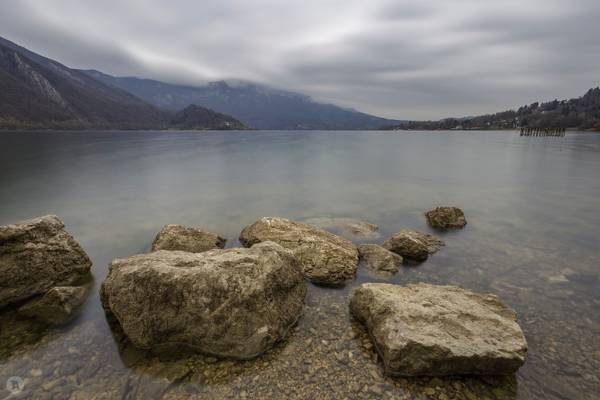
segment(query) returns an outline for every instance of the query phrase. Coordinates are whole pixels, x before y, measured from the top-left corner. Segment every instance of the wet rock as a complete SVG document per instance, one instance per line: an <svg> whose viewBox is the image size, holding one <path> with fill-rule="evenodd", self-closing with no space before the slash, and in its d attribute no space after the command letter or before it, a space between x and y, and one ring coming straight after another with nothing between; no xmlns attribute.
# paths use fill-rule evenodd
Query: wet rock
<svg viewBox="0 0 600 400"><path fill-rule="evenodd" d="M314 217L304 220L303 222L337 234L350 240L374 240L380 238L379 228L377 225L361 220L349 218L325 217Z"/></svg>
<svg viewBox="0 0 600 400"><path fill-rule="evenodd" d="M450 207L444 206L442 207L438 207L425 213L429 225L434 228L444 230L451 228L463 228L467 223L465 216L462 210L456 207Z"/></svg>
<svg viewBox="0 0 600 400"><path fill-rule="evenodd" d="M243 229L240 235L240 242L247 247L257 243L269 240L273 241L290 250L300 262L305 277L315 283L327 285L342 285L355 277L358 260L358 252L356 246L347 240L329 232L324 231L314 226L303 223L275 217L264 217Z"/></svg>
<svg viewBox="0 0 600 400"><path fill-rule="evenodd" d="M246 359L256 357L284 338L301 314L306 287L298 262L291 252L272 242L265 242L246 249L217 249L199 253L163 250L116 260L110 264L109 273L101 288L101 299L106 310L115 317L125 334L135 346L161 353L171 352L182 353L196 351L216 356Z"/></svg>
<svg viewBox="0 0 600 400"><path fill-rule="evenodd" d="M375 271L388 274L393 274L397 272L403 260L401 256L378 245L374 244L363 244L358 246L359 256L360 260L363 261L368 268Z"/></svg>
<svg viewBox="0 0 600 400"><path fill-rule="evenodd" d="M46 292L43 296L31 300L19 308L18 312L22 315L40 320L51 325L59 325L66 324L76 316L79 308L86 299L87 292L87 288L83 286L65 286L61 287L55 287Z"/></svg>
<svg viewBox="0 0 600 400"><path fill-rule="evenodd" d="M444 286L425 284L398 285L368 283L360 286L353 294L350 304L350 310L353 316L366 325L375 346L383 360L386 372L391 375L406 376L435 376L473 374L484 375L500 375L513 374L524 363L527 346L523 333L516 321L516 312L501 302L497 296L479 294L453 286Z"/></svg>
<svg viewBox="0 0 600 400"><path fill-rule="evenodd" d="M197 228L180 225L171 224L164 226L154 239L152 246L152 251L165 250L177 250L198 253L217 248L224 248L226 243L226 239L214 233L202 230Z"/></svg>
<svg viewBox="0 0 600 400"><path fill-rule="evenodd" d="M427 259L429 255L438 251L445 243L440 239L432 235L414 230L403 229L395 234L383 243L383 247L408 259L411 259L417 261L423 261Z"/></svg>
<svg viewBox="0 0 600 400"><path fill-rule="evenodd" d="M91 262L88 256L77 242L64 228L64 223L53 214L41 217L24 221L12 225L0 226L0 307L18 301L47 292L51 288L55 286L64 286L74 284L89 273Z"/></svg>

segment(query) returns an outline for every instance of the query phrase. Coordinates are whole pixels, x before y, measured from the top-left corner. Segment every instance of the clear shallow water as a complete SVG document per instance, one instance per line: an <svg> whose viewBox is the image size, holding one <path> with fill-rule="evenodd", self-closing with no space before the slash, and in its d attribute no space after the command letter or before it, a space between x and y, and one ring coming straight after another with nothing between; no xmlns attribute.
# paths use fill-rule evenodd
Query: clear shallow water
<svg viewBox="0 0 600 400"><path fill-rule="evenodd" d="M564 138L524 138L510 132L381 133L377 132L5 132L0 134L0 225L48 213L57 213L92 258L95 287L79 318L66 328L48 329L6 311L0 314L0 390L10 375L26 379L21 398L126 399L161 398L383 398L596 399L600 390L600 272L598 249L600 242L600 134L570 133ZM111 259L145 251L162 225L169 223L195 224L229 237L228 246L237 246L240 229L262 216L278 215L296 219L324 216L359 218L380 225L381 241L402 227L429 231L422 213L438 204L458 205L466 212L469 223L465 229L441 235L448 245L419 267L403 269L392 278L375 277L360 268L356 282L341 291L310 286L304 316L287 341L260 359L248 362L219 361L199 355L181 360L159 360L136 351L109 329L96 292ZM363 329L349 319L347 305L349 291L363 281L447 283L496 294L516 309L530 347L526 364L513 378L386 379ZM9 393L0 391L0 400Z"/></svg>

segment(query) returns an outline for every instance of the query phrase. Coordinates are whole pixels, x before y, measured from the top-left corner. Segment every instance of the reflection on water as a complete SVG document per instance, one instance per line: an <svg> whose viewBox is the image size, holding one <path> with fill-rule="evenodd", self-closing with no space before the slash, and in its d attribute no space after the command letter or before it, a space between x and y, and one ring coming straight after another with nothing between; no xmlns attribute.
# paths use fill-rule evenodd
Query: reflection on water
<svg viewBox="0 0 600 400"><path fill-rule="evenodd" d="M597 204L600 193L600 135L568 133L566 138L527 138L505 132L436 133L226 132L210 133L70 132L42 133L17 132L0 134L0 225L48 213L57 213L91 256L96 286L79 317L65 328L48 328L7 311L0 313L0 390L8 377L21 376L26 386L15 398L128 399L166 398L277 398L594 399L600 391L600 281L597 254L600 220ZM157 359L130 346L118 329L111 330L97 298L97 286L105 276L110 259L147 251L156 232L166 223L196 224L230 238L227 246L236 246L238 231L261 216L278 215L300 220L323 215L363 219L381 226L378 243L402 227L428 231L422 212L440 203L463 207L470 224L465 229L441 235L448 245L418 267L404 268L392 278L377 277L360 267L356 282L344 289L309 288L304 315L288 339L263 357L252 361L222 361L200 355L177 360ZM526 364L515 377L386 379L365 331L348 317L347 298L352 288L363 281L448 283L499 295L517 311L530 347ZM0 391L0 399L10 393Z"/></svg>

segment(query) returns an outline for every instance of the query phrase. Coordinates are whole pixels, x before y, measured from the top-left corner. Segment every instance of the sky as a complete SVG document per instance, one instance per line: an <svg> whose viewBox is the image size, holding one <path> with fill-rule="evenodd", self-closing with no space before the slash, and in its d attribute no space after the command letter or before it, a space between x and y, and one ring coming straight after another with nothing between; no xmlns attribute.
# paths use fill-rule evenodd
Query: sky
<svg viewBox="0 0 600 400"><path fill-rule="evenodd" d="M454 116L468 116L500 111L536 101L578 97L588 89L600 85L600 0L313 0L291 1L257 0L168 0L0 0L0 36L71 67L100 70L116 76L135 76L185 84L200 85L213 80L241 79L308 94L318 101L332 103L385 117L403 119L436 119Z"/></svg>

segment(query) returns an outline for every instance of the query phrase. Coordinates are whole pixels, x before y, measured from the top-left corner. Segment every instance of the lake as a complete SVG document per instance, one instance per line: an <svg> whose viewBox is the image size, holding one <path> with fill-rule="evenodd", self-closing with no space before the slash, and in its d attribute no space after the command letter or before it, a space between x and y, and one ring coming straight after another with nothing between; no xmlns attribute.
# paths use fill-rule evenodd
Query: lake
<svg viewBox="0 0 600 400"><path fill-rule="evenodd" d="M520 137L517 132L287 132L267 131L224 132L6 132L0 133L0 225L50 213L57 214L91 257L95 288L77 319L64 328L48 328L4 310L0 315L0 399L9 395L3 384L11 375L24 378L25 387L19 398L52 399L181 399L294 398L317 399L369 398L400 399L597 399L600 392L600 146L599 134L568 132L565 138ZM462 230L440 234L447 246L417 267L406 267L391 278L375 277L359 266L357 280L343 289L328 289L309 285L304 314L289 338L264 356L251 361L218 360L200 355L177 360L159 359L137 351L108 326L97 292L111 259L148 251L155 235L165 223L200 226L229 238L227 247L240 246L237 238L242 228L262 216L280 216L300 220L316 217L353 217L380 225L378 244L403 227L429 232L423 213L437 205L456 205L465 211L469 224ZM475 291L495 293L516 310L529 345L526 363L514 377L387 378L363 328L349 317L348 296L353 288L365 281L401 283L422 282L458 285Z"/></svg>

